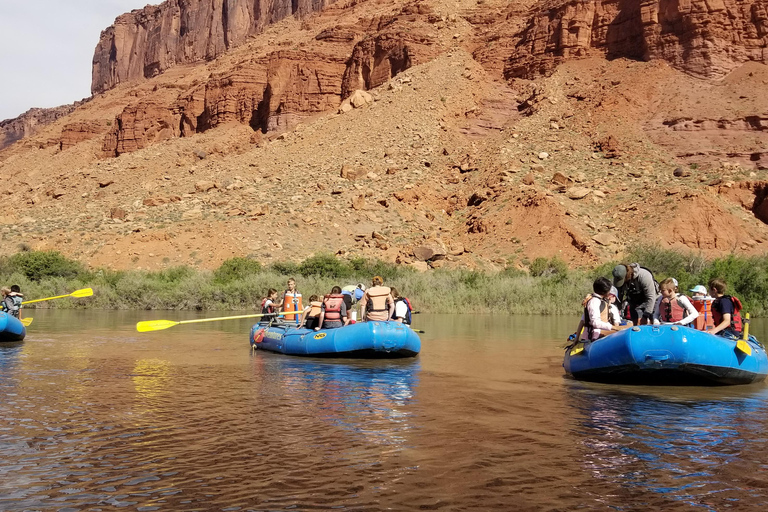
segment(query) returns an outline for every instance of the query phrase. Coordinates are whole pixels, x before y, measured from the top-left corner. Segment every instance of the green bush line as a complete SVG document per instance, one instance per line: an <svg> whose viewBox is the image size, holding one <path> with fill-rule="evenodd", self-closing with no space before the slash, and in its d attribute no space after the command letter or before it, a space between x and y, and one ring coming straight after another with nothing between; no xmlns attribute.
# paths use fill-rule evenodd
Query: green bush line
<svg viewBox="0 0 768 512"><path fill-rule="evenodd" d="M43 252L24 252L0 258L0 281L6 285L19 284L27 300L65 294L80 288L93 287L95 296L83 299L62 299L30 305L34 307L119 309L214 310L256 310L268 287L283 290L288 277L296 277L300 291L306 296L326 293L335 285L343 286L360 282L369 284L372 276L381 274L387 285L396 287L411 300L417 310L427 313L562 314L578 314L581 310L581 300L591 289L592 280L601 275L610 277L615 261L590 269L570 269L559 259L536 258L527 271L513 268L498 272L439 269L421 274L408 267L364 259L341 260L331 255L316 255L299 263L283 262L264 267L257 261L246 258L232 258L213 271L197 270L183 266L156 271L117 271L105 269L90 269L53 251ZM713 276L725 279L729 286L728 292L739 297L753 317L764 315L768 310L768 255L749 257L730 256L708 260L697 255L651 247L633 249L624 262L638 262L653 270L658 281L671 276L679 280L681 290L687 290L697 284L706 284Z"/></svg>

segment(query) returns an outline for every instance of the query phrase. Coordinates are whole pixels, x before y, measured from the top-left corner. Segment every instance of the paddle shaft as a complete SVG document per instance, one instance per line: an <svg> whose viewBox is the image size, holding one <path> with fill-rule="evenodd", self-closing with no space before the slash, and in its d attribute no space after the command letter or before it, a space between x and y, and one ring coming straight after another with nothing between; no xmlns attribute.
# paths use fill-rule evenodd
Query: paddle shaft
<svg viewBox="0 0 768 512"><path fill-rule="evenodd" d="M71 295L72 294L67 294L65 295L57 296L40 299L31 300L27 301L23 301L22 304L27 304L39 302L56 299L70 297Z"/></svg>
<svg viewBox="0 0 768 512"><path fill-rule="evenodd" d="M236 316L224 317L205 319L189 320L185 321L179 321L178 324L199 323L216 321L225 320L238 319L259 317L263 316L272 315L280 315L283 313L269 313L265 314L241 315Z"/></svg>

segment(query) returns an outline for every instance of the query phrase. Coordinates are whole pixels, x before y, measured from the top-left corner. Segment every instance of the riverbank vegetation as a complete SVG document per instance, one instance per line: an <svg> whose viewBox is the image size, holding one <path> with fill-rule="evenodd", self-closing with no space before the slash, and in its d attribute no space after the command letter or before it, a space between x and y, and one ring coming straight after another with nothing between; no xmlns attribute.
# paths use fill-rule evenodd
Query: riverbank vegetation
<svg viewBox="0 0 768 512"><path fill-rule="evenodd" d="M125 309L250 310L257 308L267 288L284 289L288 277L295 277L304 295L327 293L333 285L369 284L372 276L381 275L387 285L396 287L411 300L418 311L435 313L552 314L578 314L581 310L581 300L591 289L592 280L601 275L610 278L613 266L619 262L610 262L593 269L569 269L565 263L556 258L540 258L528 263L527 270L512 268L496 272L439 269L423 273L398 265L363 259L342 260L330 255L318 255L298 263L284 262L265 266L249 258L234 258L226 261L214 272L179 266L157 271L118 271L106 269L91 269L54 251L39 252L29 251L0 258L0 282L6 285L19 284L27 300L65 294L80 288L93 287L95 296L84 299L66 299L40 303L35 307ZM728 293L738 296L754 317L768 314L768 255L751 257L729 256L715 259L652 247L641 247L633 250L623 261L640 263L653 271L658 281L670 276L679 280L681 290L687 290L697 284L706 284L713 276L725 279L729 286Z"/></svg>

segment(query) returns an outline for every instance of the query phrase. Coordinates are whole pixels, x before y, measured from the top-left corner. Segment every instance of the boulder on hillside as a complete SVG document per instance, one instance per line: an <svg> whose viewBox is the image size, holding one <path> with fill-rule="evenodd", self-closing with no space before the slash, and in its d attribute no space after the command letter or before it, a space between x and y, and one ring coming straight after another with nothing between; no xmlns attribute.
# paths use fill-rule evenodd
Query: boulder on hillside
<svg viewBox="0 0 768 512"><path fill-rule="evenodd" d="M367 173L365 169L361 168L354 168L347 165L343 165L340 172L340 177L353 181L365 177Z"/></svg>
<svg viewBox="0 0 768 512"><path fill-rule="evenodd" d="M360 108L374 101L373 96L370 94L362 90L356 90L347 98L343 101L339 108L339 113L345 113L350 111L354 108Z"/></svg>

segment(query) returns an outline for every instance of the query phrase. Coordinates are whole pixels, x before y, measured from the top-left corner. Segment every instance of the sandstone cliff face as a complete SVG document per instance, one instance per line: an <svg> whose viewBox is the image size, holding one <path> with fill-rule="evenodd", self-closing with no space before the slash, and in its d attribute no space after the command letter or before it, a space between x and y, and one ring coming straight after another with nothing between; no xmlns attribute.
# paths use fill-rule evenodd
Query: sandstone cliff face
<svg viewBox="0 0 768 512"><path fill-rule="evenodd" d="M292 15L302 16L321 10L334 0L168 0L157 6L149 6L118 17L113 25L102 32L93 57L92 93L100 93L110 89L122 82L152 77L177 64L191 63L214 59L229 49L242 43L248 36L261 32L266 26Z"/></svg>
<svg viewBox="0 0 768 512"><path fill-rule="evenodd" d="M0 122L0 151L17 141L34 134L40 129L69 114L83 102L77 102L73 104L46 109L34 108L29 110L18 117Z"/></svg>
<svg viewBox="0 0 768 512"><path fill-rule="evenodd" d="M768 2L761 0L571 0L564 2L539 4L521 35L521 39L507 61L504 72L507 78L521 77L528 78L549 73L564 60L600 54L610 59L622 57L645 60L662 59L679 69L701 78L720 78L747 60L768 63Z"/></svg>
<svg viewBox="0 0 768 512"><path fill-rule="evenodd" d="M341 81L346 65L343 58L314 52L284 50L272 53L266 57L240 66L232 71L212 76L205 84L183 94L175 99L148 98L126 108L119 116L104 141L103 150L105 156L114 156L146 147L153 143L173 137L188 136L231 122L249 125L255 130L264 132L291 128L307 116L337 107L341 100Z"/></svg>

